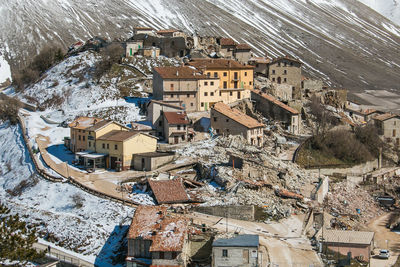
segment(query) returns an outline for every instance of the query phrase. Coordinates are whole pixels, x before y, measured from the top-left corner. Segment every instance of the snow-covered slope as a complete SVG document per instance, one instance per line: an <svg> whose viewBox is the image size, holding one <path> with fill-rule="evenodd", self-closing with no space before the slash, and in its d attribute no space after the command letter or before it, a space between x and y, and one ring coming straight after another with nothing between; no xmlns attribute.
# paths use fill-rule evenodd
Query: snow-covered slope
<svg viewBox="0 0 400 267"><path fill-rule="evenodd" d="M400 27L373 10L355 0L207 0L203 1L191 0L151 0L80 1L74 0L56 0L52 1L40 0L5 0L0 2L0 43L10 48L9 57L13 58L12 65L16 65L24 59L28 59L49 41L65 47L78 39L86 39L91 36L99 35L111 38L129 35L134 26L151 26L157 29L169 27L181 28L189 33L196 31L202 35L211 35L230 36L236 40L250 43L256 54L261 55L267 53L271 56L289 54L300 58L304 62L305 70L309 74L323 78L327 83L356 90L373 89L398 89L400 82L400 57L399 53Z"/></svg>
<svg viewBox="0 0 400 267"><path fill-rule="evenodd" d="M398 0L357 0L359 1L370 7L389 19L396 23L400 26L400 1Z"/></svg>

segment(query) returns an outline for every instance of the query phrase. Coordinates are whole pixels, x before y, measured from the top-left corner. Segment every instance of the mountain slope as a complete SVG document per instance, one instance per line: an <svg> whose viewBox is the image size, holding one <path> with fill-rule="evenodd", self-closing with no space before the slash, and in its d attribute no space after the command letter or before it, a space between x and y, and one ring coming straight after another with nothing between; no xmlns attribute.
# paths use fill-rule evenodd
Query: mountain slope
<svg viewBox="0 0 400 267"><path fill-rule="evenodd" d="M268 53L271 57L286 54L298 57L304 62L305 72L312 76L320 77L330 85L340 86L359 91L366 89L399 89L400 78L397 74L400 70L399 44L400 40L400 27L358 1L352 0L254 0L250 1L238 0L210 0L204 1L186 0L150 1L142 0L90 1L83 2L75 0L35 1L4 0L0 5L0 40L10 52L8 56L13 59L12 65L17 65L35 53L49 41L66 46L78 39L85 39L94 35L100 35L111 38L128 36L133 27L138 25L151 26L156 28L173 27L180 28L190 33L196 31L201 35L211 35L230 36L239 42L247 42L252 45L255 54L262 55Z"/></svg>
<svg viewBox="0 0 400 267"><path fill-rule="evenodd" d="M381 14L399 25L400 25L400 1L398 0L358 0Z"/></svg>

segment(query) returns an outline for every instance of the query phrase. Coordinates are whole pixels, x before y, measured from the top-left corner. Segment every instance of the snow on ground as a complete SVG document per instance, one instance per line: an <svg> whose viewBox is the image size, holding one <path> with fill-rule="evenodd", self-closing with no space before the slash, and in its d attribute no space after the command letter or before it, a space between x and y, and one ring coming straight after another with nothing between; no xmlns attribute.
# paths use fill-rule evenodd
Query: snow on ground
<svg viewBox="0 0 400 267"><path fill-rule="evenodd" d="M0 84L1 84L7 81L8 78L11 82L11 71L10 66L0 51Z"/></svg>
<svg viewBox="0 0 400 267"><path fill-rule="evenodd" d="M0 197L3 203L12 209L12 213L19 213L22 219L37 226L40 234L48 237L48 241L91 257L101 266L113 266L109 259L110 249L106 242L122 220L133 215L134 210L119 204L93 196L69 184L48 182L35 174L34 167L24 143L19 126L11 126L7 123L2 123L0 127L0 188ZM75 199L80 196L83 206L79 207Z"/></svg>

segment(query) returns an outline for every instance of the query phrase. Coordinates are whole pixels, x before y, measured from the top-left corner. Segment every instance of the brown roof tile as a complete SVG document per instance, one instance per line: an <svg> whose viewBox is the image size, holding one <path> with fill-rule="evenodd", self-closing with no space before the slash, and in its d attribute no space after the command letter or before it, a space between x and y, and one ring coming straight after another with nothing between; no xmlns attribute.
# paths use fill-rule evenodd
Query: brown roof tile
<svg viewBox="0 0 400 267"><path fill-rule="evenodd" d="M216 69L254 69L254 66L241 64L238 61L225 59L194 59L187 64L198 69L211 69L209 70Z"/></svg>
<svg viewBox="0 0 400 267"><path fill-rule="evenodd" d="M149 250L152 252L157 251L165 251L163 252L171 251L175 251L179 252L182 251L185 239L186 234L188 230L188 219L180 217L165 217L161 223L161 229L157 233L153 239L152 245L151 245Z"/></svg>
<svg viewBox="0 0 400 267"><path fill-rule="evenodd" d="M229 118L241 124L250 129L254 128L263 127L265 125L259 122L255 119L239 111L240 110L230 108L229 106L221 102L217 102L212 108L213 109L224 115Z"/></svg>
<svg viewBox="0 0 400 267"><path fill-rule="evenodd" d="M158 203L158 204L171 203L181 203L188 202L189 198L182 183L182 179L166 180L153 180L149 179L148 182Z"/></svg>
<svg viewBox="0 0 400 267"><path fill-rule="evenodd" d="M164 79L195 79L195 80L199 79L206 78L206 76L201 74L199 71L193 68L186 66L182 66L178 67L155 67L154 70L156 72Z"/></svg>
<svg viewBox="0 0 400 267"><path fill-rule="evenodd" d="M236 44L236 42L231 38L221 38L220 41L220 45L223 46L235 46Z"/></svg>
<svg viewBox="0 0 400 267"><path fill-rule="evenodd" d="M149 27L136 27L133 29L138 30L153 30L153 28Z"/></svg>
<svg viewBox="0 0 400 267"><path fill-rule="evenodd" d="M360 244L367 245L371 244L372 241L374 237L374 232L353 231L341 230L324 230L323 235L325 242L334 243L356 244Z"/></svg>
<svg viewBox="0 0 400 267"><path fill-rule="evenodd" d="M165 215L167 208L158 206L139 206L136 210L128 232L128 238L134 239L139 238L146 240L153 240L153 231L157 231L159 228L162 220Z"/></svg>
<svg viewBox="0 0 400 267"><path fill-rule="evenodd" d="M252 90L252 94L253 93L257 94L261 96L265 99L277 105L295 115L299 114L299 112L293 108L283 103L276 99L272 96L262 92L258 90Z"/></svg>
<svg viewBox="0 0 400 267"><path fill-rule="evenodd" d="M172 29L163 29L156 32L159 34L170 33L178 32L180 30Z"/></svg>
<svg viewBox="0 0 400 267"><path fill-rule="evenodd" d="M251 50L251 47L247 44L238 44L236 47L236 49L243 50Z"/></svg>
<svg viewBox="0 0 400 267"><path fill-rule="evenodd" d="M100 140L113 141L122 142L140 133L135 132L127 131L126 131L114 130L101 136L97 139Z"/></svg>
<svg viewBox="0 0 400 267"><path fill-rule="evenodd" d="M93 126L98 123L102 121L103 121L103 119L94 117L79 117L74 120L74 121L67 125L71 128L78 129L86 129Z"/></svg>
<svg viewBox="0 0 400 267"><path fill-rule="evenodd" d="M390 113L386 113L384 114L378 115L372 118L375 120L384 121L392 118L399 117L399 115L394 114Z"/></svg>
<svg viewBox="0 0 400 267"><path fill-rule="evenodd" d="M163 112L164 116L169 124L181 124L179 125L185 124L189 124L189 121L186 115L186 113L182 112Z"/></svg>

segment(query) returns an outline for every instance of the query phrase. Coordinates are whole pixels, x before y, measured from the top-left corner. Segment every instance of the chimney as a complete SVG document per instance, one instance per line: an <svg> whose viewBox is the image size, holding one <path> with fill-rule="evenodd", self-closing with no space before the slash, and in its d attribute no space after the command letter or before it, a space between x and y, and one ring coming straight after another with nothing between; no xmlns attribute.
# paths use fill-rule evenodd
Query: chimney
<svg viewBox="0 0 400 267"><path fill-rule="evenodd" d="M176 74L176 76L179 76L179 71L177 69Z"/></svg>

